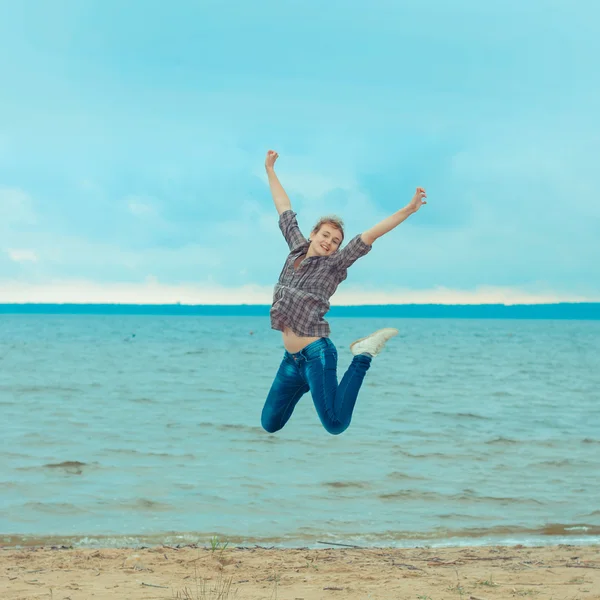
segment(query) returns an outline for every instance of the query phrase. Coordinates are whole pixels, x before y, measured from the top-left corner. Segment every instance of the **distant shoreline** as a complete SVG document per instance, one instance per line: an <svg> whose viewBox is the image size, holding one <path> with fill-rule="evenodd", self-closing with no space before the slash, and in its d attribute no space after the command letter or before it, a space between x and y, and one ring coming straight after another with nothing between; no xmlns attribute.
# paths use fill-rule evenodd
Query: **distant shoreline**
<svg viewBox="0 0 600 600"><path fill-rule="evenodd" d="M421 304L332 306L327 317L394 318L453 318L476 319L532 319L555 320L600 320L600 303L557 303L555 304L520 304L510 305L496 304L462 305ZM0 304L0 315L18 314L57 315L141 315L164 316L209 316L268 317L270 306L245 304L233 305L131 304L58 304L25 303L21 304Z"/></svg>

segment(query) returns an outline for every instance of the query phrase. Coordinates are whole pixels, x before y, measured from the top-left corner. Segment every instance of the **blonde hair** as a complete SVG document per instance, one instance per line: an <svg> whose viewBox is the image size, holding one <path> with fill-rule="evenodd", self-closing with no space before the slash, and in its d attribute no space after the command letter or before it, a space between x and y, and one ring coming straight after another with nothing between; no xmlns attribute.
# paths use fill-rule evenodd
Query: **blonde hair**
<svg viewBox="0 0 600 600"><path fill-rule="evenodd" d="M328 215L320 218L313 228L312 233L317 233L323 225L327 224L332 226L340 231L342 235L342 242L344 238L344 225L343 220L339 217L335 215Z"/></svg>

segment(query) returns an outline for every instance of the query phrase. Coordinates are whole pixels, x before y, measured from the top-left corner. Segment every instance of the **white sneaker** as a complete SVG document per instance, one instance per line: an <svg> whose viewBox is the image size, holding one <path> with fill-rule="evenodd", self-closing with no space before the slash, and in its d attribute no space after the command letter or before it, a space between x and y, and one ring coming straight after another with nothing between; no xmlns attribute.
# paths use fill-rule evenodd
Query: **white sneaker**
<svg viewBox="0 0 600 600"><path fill-rule="evenodd" d="M353 355L364 354L368 354L373 357L380 353L387 341L399 333L398 329L392 328L385 328L376 331L368 336L355 341L349 346Z"/></svg>

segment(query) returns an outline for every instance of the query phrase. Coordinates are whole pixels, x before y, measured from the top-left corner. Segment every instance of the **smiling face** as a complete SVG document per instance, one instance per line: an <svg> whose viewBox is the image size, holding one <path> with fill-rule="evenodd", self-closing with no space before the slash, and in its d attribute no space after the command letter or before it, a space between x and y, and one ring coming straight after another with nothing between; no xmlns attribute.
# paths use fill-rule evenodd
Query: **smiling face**
<svg viewBox="0 0 600 600"><path fill-rule="evenodd" d="M329 222L324 222L317 227L311 234L311 243L307 255L314 256L328 256L334 253L341 245L343 238L343 231L333 223Z"/></svg>

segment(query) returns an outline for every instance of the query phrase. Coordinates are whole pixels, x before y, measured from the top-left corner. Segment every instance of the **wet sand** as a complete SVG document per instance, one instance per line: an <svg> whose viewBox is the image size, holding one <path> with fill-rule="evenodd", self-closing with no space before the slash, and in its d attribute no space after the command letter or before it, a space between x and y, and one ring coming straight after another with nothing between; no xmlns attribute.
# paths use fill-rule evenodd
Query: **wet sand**
<svg viewBox="0 0 600 600"><path fill-rule="evenodd" d="M327 548L322 549L228 548L213 551L209 548L163 546L139 549L4 548L0 550L0 599L5 600L73 600L115 598L126 600L149 599L270 599L309 600L341 598L350 600L417 599L425 600L458 599L480 600L505 598L600 599L600 546L577 546L562 545L551 547L484 547L393 549Z"/></svg>

